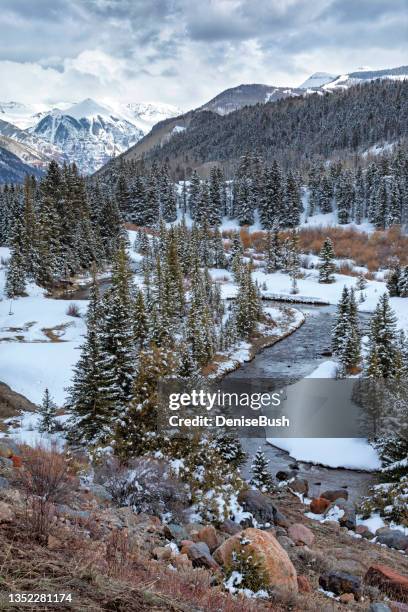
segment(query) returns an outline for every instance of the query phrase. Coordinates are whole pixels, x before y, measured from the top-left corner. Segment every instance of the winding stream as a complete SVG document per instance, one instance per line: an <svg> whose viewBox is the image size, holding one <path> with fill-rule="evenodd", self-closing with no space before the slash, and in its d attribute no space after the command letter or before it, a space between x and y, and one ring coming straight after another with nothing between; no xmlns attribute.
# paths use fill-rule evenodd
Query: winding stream
<svg viewBox="0 0 408 612"><path fill-rule="evenodd" d="M299 305L306 318L304 324L288 337L261 352L250 362L246 363L239 369L227 375L228 379L250 378L254 380L264 378L279 379L286 378L297 380L308 375L327 359L324 355L330 345L331 332L336 306L319 306ZM298 476L309 480L309 496L318 496L320 492L329 489L348 488L350 499L355 500L366 493L370 485L375 482L375 476L371 473L355 470L329 468L304 462L297 462L299 466ZM241 441L244 448L251 458L260 446L270 460L269 467L273 475L279 470L289 470L294 461L287 452L274 447L263 438L246 438ZM363 329L368 325L369 314L361 313L360 318ZM249 474L250 460L243 469L245 475Z"/></svg>
<svg viewBox="0 0 408 612"><path fill-rule="evenodd" d="M283 340L257 354L253 360L244 364L237 370L227 375L229 381L234 378L273 379L289 378L294 382L308 375L327 359L327 350L330 345L331 333L336 306L295 305L305 314L305 322L300 328ZM325 467L304 462L297 462L299 467L298 476L309 481L309 496L318 496L320 492L328 489L347 488L349 492L349 497L354 500L364 495L376 479L375 475L363 471ZM270 461L269 468L273 474L280 470L289 470L294 461L287 452L272 446L263 438L246 438L241 441L245 450L252 458L260 445ZM89 287L84 287L64 295L64 299L76 300L89 299ZM368 313L361 313L360 318L363 329L367 327L369 319ZM106 290L111 282L105 278L100 284L102 293ZM243 468L244 475L249 476L251 459ZM270 306L281 305L270 301Z"/></svg>

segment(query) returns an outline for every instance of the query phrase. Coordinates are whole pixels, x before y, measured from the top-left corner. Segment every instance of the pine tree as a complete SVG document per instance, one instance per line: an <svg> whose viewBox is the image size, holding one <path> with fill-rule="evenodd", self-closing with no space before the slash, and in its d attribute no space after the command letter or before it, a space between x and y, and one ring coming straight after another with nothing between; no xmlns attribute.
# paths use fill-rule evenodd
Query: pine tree
<svg viewBox="0 0 408 612"><path fill-rule="evenodd" d="M94 271L93 283L91 288L89 304L86 318L87 330L84 342L81 348L81 354L79 360L74 369L73 382L68 391L67 407L71 415L69 423L68 436L71 443L87 446L96 446L104 442L109 438L112 414L112 407L105 392L105 382L104 373L101 367L101 333L103 325L102 318L103 314L100 299L99 290Z"/></svg>
<svg viewBox="0 0 408 612"><path fill-rule="evenodd" d="M370 324L369 343L369 349L366 368L368 376L373 376L374 371L376 376L383 378L392 378L397 374L396 369L398 354L396 323L396 317L390 306L388 294L384 293L380 298Z"/></svg>
<svg viewBox="0 0 408 612"><path fill-rule="evenodd" d="M112 273L112 283L102 300L102 325L100 335L100 371L103 382L101 386L104 390L106 398L110 406L112 422L123 414L127 404L132 399L132 387L135 373L137 345L134 332L133 306L131 280L131 274L128 257L123 243L117 252Z"/></svg>
<svg viewBox="0 0 408 612"><path fill-rule="evenodd" d="M272 231L268 231L266 236L265 257L265 268L267 273L271 273L281 268L282 266L282 253L278 229L276 228Z"/></svg>
<svg viewBox="0 0 408 612"><path fill-rule="evenodd" d="M57 407L52 398L49 392L48 388L46 388L43 397L42 403L39 410L41 417L41 421L39 427L39 432L44 433L52 434L58 429L58 425L56 421L57 411Z"/></svg>
<svg viewBox="0 0 408 612"><path fill-rule="evenodd" d="M26 286L25 283L25 263L21 254L18 250L14 250L11 255L8 265L5 287L5 293L8 298L12 299L24 295Z"/></svg>
<svg viewBox="0 0 408 612"><path fill-rule="evenodd" d="M401 272L398 284L398 293L400 297L408 297L408 266L404 266L401 271ZM387 287L388 289L388 284ZM391 297L391 292L390 295Z"/></svg>
<svg viewBox="0 0 408 612"><path fill-rule="evenodd" d="M356 289L359 291L364 291L364 290L367 286L367 281L365 277L363 272L359 272L357 279L356 285Z"/></svg>
<svg viewBox="0 0 408 612"><path fill-rule="evenodd" d="M238 334L244 338L249 338L254 331L257 323L261 318L262 308L258 291L251 277L250 266L244 264L240 277L237 297L235 303L235 323Z"/></svg>
<svg viewBox="0 0 408 612"><path fill-rule="evenodd" d="M330 238L326 238L324 242L319 255L320 259L319 272L319 283L331 283L335 280L334 276L335 266L333 260L335 256L332 242Z"/></svg>
<svg viewBox="0 0 408 612"><path fill-rule="evenodd" d="M194 170L191 177L189 189L189 197L188 201L190 213L191 218L195 220L198 218L199 210L199 206L201 191L200 179L196 171Z"/></svg>
<svg viewBox="0 0 408 612"><path fill-rule="evenodd" d="M401 273L401 268L399 262L396 262L390 272L387 279L387 289L389 293L390 297L397 297L400 295Z"/></svg>
<svg viewBox="0 0 408 612"><path fill-rule="evenodd" d="M348 325L349 303L349 293L348 288L344 285L341 297L337 307L337 319L332 331L332 350L335 355L340 355L343 347L343 338L347 335Z"/></svg>
<svg viewBox="0 0 408 612"><path fill-rule="evenodd" d="M252 473L252 477L250 481L250 484L264 493L269 493L274 492L275 488L272 477L268 469L269 462L261 448L259 448L254 458L253 462L251 466Z"/></svg>

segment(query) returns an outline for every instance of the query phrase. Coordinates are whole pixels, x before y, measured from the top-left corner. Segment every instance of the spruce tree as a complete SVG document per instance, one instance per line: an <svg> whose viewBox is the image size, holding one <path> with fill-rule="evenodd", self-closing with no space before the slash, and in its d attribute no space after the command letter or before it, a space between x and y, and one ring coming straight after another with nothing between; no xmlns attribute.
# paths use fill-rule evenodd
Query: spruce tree
<svg viewBox="0 0 408 612"><path fill-rule="evenodd" d="M384 293L380 298L370 323L369 344L369 349L366 368L369 376L373 376L373 370L380 378L392 378L397 374L396 370L396 366L398 359L398 353L396 323L396 317L390 306L388 294Z"/></svg>
<svg viewBox="0 0 408 612"><path fill-rule="evenodd" d="M252 473L252 477L250 481L250 484L264 493L269 493L274 492L275 488L272 477L268 469L269 462L261 448L259 448L254 458L253 462L251 466Z"/></svg>
<svg viewBox="0 0 408 612"><path fill-rule="evenodd" d="M42 403L39 410L41 417L41 421L39 427L39 431L42 433L46 433L50 434L54 433L58 429L58 425L56 421L57 411L57 407L52 398L47 387L44 392Z"/></svg>
<svg viewBox="0 0 408 612"><path fill-rule="evenodd" d="M319 283L331 283L335 280L334 276L335 266L333 260L335 256L332 242L330 238L326 238L324 242L319 255L320 259L319 270Z"/></svg>

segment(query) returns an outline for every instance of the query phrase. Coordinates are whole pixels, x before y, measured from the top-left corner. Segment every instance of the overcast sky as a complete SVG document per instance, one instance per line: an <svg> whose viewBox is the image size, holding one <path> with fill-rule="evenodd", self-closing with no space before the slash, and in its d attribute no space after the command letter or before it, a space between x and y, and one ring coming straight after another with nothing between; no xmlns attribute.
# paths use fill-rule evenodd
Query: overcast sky
<svg viewBox="0 0 408 612"><path fill-rule="evenodd" d="M270 85L298 85L314 71L344 73L365 65L376 69L408 64L408 0L0 0L0 100L53 103L92 97L106 102L112 99L129 102L152 101L166 102L187 109L202 104L224 89L243 83L264 83Z"/></svg>

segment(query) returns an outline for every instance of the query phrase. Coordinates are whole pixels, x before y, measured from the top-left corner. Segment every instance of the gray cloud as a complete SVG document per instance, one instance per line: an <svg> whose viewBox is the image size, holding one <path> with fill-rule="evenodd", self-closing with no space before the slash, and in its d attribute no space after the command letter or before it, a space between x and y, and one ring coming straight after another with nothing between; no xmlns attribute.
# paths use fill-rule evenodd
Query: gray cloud
<svg viewBox="0 0 408 612"><path fill-rule="evenodd" d="M294 85L315 70L342 72L354 70L358 65L375 63L374 68L403 64L407 55L408 25L407 0L268 0L130 0L1 0L0 77L4 85L4 75L15 74L14 82L7 82L4 91L24 95L24 80L40 83L31 96L44 96L48 80L63 95L104 95L137 100L150 98L171 102L187 107L201 103L224 88L246 81Z"/></svg>

